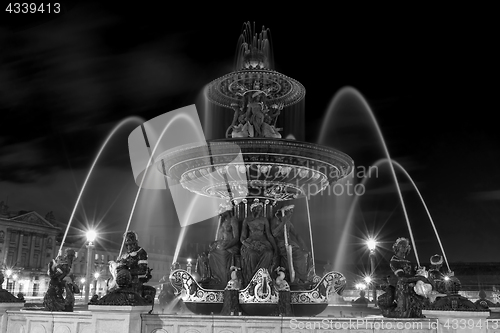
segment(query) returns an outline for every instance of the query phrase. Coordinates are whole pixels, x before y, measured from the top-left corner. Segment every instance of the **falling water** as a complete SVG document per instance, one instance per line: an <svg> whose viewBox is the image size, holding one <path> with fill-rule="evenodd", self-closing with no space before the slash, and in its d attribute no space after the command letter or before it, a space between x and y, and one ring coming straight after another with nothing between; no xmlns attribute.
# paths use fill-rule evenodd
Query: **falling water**
<svg viewBox="0 0 500 333"><path fill-rule="evenodd" d="M168 303L166 307L163 309L162 314L174 314L173 311L173 310L176 306L179 301L181 300L182 296L183 295L177 295L172 301Z"/></svg>
<svg viewBox="0 0 500 333"><path fill-rule="evenodd" d="M188 224L191 216L191 212L195 210L195 205L200 197L201 196L196 196L191 202L187 210L189 214L185 218L183 224L181 220L181 226L182 226L178 239L173 258L173 263L177 262L177 259L179 255L185 236L186 232L188 228Z"/></svg>
<svg viewBox="0 0 500 333"><path fill-rule="evenodd" d="M184 119L188 121L188 123L193 125L194 130L193 134L198 134L196 126L192 122L193 120L187 116L183 114L178 114L172 118L165 126L160 134L148 160L147 164L137 191L137 193L133 203L131 211L127 224L126 228L125 233L128 232L131 222L138 200L140 193L148 172L152 163L157 149L160 143L168 128L178 120ZM124 245L125 241L125 237L123 239L118 257L120 257L123 250Z"/></svg>
<svg viewBox="0 0 500 333"><path fill-rule="evenodd" d="M124 125L129 122L135 122L140 123L144 122L144 118L133 116L124 119L114 127L110 133L105 140L97 154L86 177L82 187L76 201L65 231L58 253L58 255L61 255L63 246L72 221L78 205L87 183L100 156L110 140L119 129Z"/></svg>
<svg viewBox="0 0 500 333"><path fill-rule="evenodd" d="M440 237L438 233L431 215L425 202L421 194L413 180L406 170L397 162L391 159L391 163L398 167L405 175L409 179L417 193L425 209L434 231L439 245L443 255L446 264L449 271L451 271ZM347 219L346 229L353 216L355 208L359 200L360 196L356 196L350 207ZM373 169L369 169L368 176L363 179L361 183L364 187L370 178L371 180L371 173ZM384 158L377 161L373 166L376 167L384 163L389 163L389 159ZM414 248L417 246L413 243Z"/></svg>
<svg viewBox="0 0 500 333"><path fill-rule="evenodd" d="M174 254L173 259L173 263L177 262L178 257L180 252L181 246L185 237L185 236L187 229L187 225L186 227L182 227L180 232Z"/></svg>
<svg viewBox="0 0 500 333"><path fill-rule="evenodd" d="M437 239L446 264L449 272L450 271L451 271L443 246L434 222L426 204L419 190L413 180L405 169L397 162L393 160L390 161L390 162L399 168L406 176L409 179L417 193L425 209L430 221L434 231ZM376 162L375 165L376 165L384 163L389 163L389 161L389 160L384 158Z"/></svg>
<svg viewBox="0 0 500 333"><path fill-rule="evenodd" d="M377 121L369 105L359 91L352 87L344 87L338 92L337 92L329 106L319 135L318 143L321 144L325 141L326 134L330 125L332 116L336 109L336 106L344 96L352 95L363 105L363 109L367 112L377 132L379 138L381 142L387 159L391 160L389 152L383 136ZM419 258L410 224L409 218L406 209L399 184L397 178L393 165L389 163L391 171L400 201L402 204L403 211L407 224L411 240L413 244L417 263L420 266ZM346 246L347 236L347 231L350 225L351 221L349 218L346 222L346 226L344 230L343 236L340 241L334 264L337 266L341 264L343 254L341 250Z"/></svg>
<svg viewBox="0 0 500 333"><path fill-rule="evenodd" d="M311 253L312 265L315 271L315 259L313 242L312 227L310 215L309 204L309 200L307 196L305 198L306 203L306 207L308 219L309 231L311 247Z"/></svg>

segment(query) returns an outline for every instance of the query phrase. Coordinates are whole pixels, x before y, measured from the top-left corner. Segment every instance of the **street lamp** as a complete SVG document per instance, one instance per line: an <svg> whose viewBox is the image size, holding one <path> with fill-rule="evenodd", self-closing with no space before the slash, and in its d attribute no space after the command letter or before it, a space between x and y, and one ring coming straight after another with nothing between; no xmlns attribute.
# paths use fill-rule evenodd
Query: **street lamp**
<svg viewBox="0 0 500 333"><path fill-rule="evenodd" d="M11 269L7 269L5 272L6 276L7 276L6 285L6 290L10 292L9 284L9 280L13 272Z"/></svg>
<svg viewBox="0 0 500 333"><path fill-rule="evenodd" d="M84 288L84 286L86 279L82 277L80 280L80 290L83 290ZM80 301L83 297L83 292L80 292Z"/></svg>
<svg viewBox="0 0 500 333"><path fill-rule="evenodd" d="M371 276L367 276L364 278L365 284L366 282L366 287L368 294L368 302L369 300L369 292L370 286L372 282L372 280Z"/></svg>
<svg viewBox="0 0 500 333"><path fill-rule="evenodd" d="M97 283L100 276L100 273L99 272L95 272L94 275L95 280L94 283L94 295L97 294Z"/></svg>
<svg viewBox="0 0 500 333"><path fill-rule="evenodd" d="M15 288L18 277L18 275L17 274L13 274L12 279L13 279L12 292L13 293L15 292Z"/></svg>
<svg viewBox="0 0 500 333"><path fill-rule="evenodd" d="M89 230L86 232L87 244L87 265L85 283L85 294L84 303L88 305L89 299L90 287L91 277L90 275L92 271L93 263L93 254L94 242L97 236L96 232L93 230Z"/></svg>
<svg viewBox="0 0 500 333"><path fill-rule="evenodd" d="M371 273L369 277L371 282L371 277L375 277L375 250L377 246L377 241L373 238L369 238L366 243L369 250L370 268ZM376 286L374 282L372 285L372 294L375 305L377 305L377 297Z"/></svg>

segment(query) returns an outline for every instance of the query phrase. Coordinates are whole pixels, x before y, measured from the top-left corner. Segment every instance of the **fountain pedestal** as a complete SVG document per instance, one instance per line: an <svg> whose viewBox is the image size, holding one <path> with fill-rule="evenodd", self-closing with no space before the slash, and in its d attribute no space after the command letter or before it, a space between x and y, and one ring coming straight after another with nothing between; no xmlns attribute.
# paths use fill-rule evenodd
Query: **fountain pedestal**
<svg viewBox="0 0 500 333"><path fill-rule="evenodd" d="M141 314L147 313L151 310L152 306L109 306L89 305L89 310L92 311L92 327L94 332L119 333L132 333L141 332Z"/></svg>
<svg viewBox="0 0 500 333"><path fill-rule="evenodd" d="M18 310L24 307L24 302L19 302L17 303L0 303L0 332L6 332L7 326L7 316L6 312L9 310Z"/></svg>
<svg viewBox="0 0 500 333"><path fill-rule="evenodd" d="M425 317L430 319L435 318L438 320L437 333L450 333L469 332L482 333L491 332L492 325L490 325L487 319L490 315L490 311L450 311L428 310L422 310L422 313Z"/></svg>

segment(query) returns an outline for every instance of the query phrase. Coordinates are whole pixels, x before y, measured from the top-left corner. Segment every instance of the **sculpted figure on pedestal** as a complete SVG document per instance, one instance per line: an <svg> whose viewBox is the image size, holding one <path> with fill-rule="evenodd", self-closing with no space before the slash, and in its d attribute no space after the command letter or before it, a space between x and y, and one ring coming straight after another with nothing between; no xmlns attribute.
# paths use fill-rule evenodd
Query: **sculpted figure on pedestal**
<svg viewBox="0 0 500 333"><path fill-rule="evenodd" d="M219 222L216 241L211 244L208 258L212 277L217 280L218 283L226 285L230 278L230 268L235 265L235 255L239 254L239 229L238 222L232 211L233 207L229 204L219 206Z"/></svg>
<svg viewBox="0 0 500 333"><path fill-rule="evenodd" d="M66 311L73 307L68 307L63 296L66 288L66 281L63 279L70 273L73 261L75 257L75 251L71 249L66 249L64 257L59 256L51 261L48 266L48 274L50 279L48 288L43 300L43 304L46 310L51 311ZM66 295L69 296L71 299L71 295Z"/></svg>
<svg viewBox="0 0 500 333"><path fill-rule="evenodd" d="M293 213L294 205L290 205L282 208L276 212L274 217L271 222L271 227L272 233L276 240L279 251L280 261L280 266L286 268L286 275L290 277L290 282L297 282L299 283L308 281L308 252L305 243L301 237L297 232L291 220L291 218Z"/></svg>
<svg viewBox="0 0 500 333"><path fill-rule="evenodd" d="M241 250L241 254L243 277L245 286L250 281L259 268L265 268L271 273L273 267L277 264L278 258L278 254L276 244L271 232L268 219L262 215L264 205L255 198L255 202L251 206L251 215L244 220L240 239L242 244Z"/></svg>

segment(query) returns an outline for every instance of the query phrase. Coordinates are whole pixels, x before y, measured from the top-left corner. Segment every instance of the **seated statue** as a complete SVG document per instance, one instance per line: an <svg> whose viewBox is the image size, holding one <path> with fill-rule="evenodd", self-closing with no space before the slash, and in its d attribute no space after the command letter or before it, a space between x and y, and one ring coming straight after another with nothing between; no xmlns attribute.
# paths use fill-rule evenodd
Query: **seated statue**
<svg viewBox="0 0 500 333"><path fill-rule="evenodd" d="M228 137L229 130L232 130L231 135L232 138L238 138L253 137L254 135L253 127L250 123L247 117L245 112L235 103L231 104L231 105L235 112L231 126L228 128L227 135Z"/></svg>
<svg viewBox="0 0 500 333"><path fill-rule="evenodd" d="M117 262L117 280L121 271L126 270L130 273L131 278L129 284L137 292L141 292L143 283L147 282L152 277L147 275L150 273L148 267L148 254L138 243L138 237L136 233L132 231L128 231L125 236L125 245L127 252L120 257ZM119 287L123 287L118 282Z"/></svg>
<svg viewBox="0 0 500 333"><path fill-rule="evenodd" d="M243 275L244 285L248 284L259 268L265 268L271 273L278 260L278 253L274 238L271 233L268 219L262 215L263 207L262 203L255 199L255 201L251 206L251 214L243 222L242 230L240 239L242 244L241 249L242 271Z"/></svg>
<svg viewBox="0 0 500 333"><path fill-rule="evenodd" d="M127 252L120 256L116 262L111 261L109 267L114 280L109 283L110 288L107 294L99 300L96 304L122 303L116 305L129 305L125 299L127 296L123 294L131 294L135 293L142 297L142 300L134 300L133 303L139 305L139 303L153 303L156 290L154 287L143 285L151 279L151 270L148 266L148 254L138 243L138 235L133 231L129 231L124 235Z"/></svg>
<svg viewBox="0 0 500 333"><path fill-rule="evenodd" d="M418 318L422 317L422 307L426 304L429 291L429 282L426 277L425 269L421 269L415 274L410 262L406 257L410 253L411 247L409 240L405 238L398 238L393 246L394 254L390 261L390 266L397 280L395 288L393 283L386 289L386 293L378 297L378 302L383 315L387 317L406 318Z"/></svg>
<svg viewBox="0 0 500 333"><path fill-rule="evenodd" d="M46 310L51 311L67 311L71 309L67 307L66 301L63 295L66 289L66 281L63 279L70 273L73 261L75 257L75 251L71 249L66 249L64 257L59 256L48 264L48 269L47 273L50 279L48 288L43 300L43 304Z"/></svg>
<svg viewBox="0 0 500 333"><path fill-rule="evenodd" d="M499 303L495 303L487 299L486 294L487 293L483 290L482 289L479 293L479 299L474 303L478 308L483 309L488 309L491 307L496 307L500 306L500 304Z"/></svg>
<svg viewBox="0 0 500 333"><path fill-rule="evenodd" d="M286 269L286 275L290 278L289 282L295 282L302 283L309 280L308 275L308 261L309 255L304 241L296 231L291 221L291 217L293 213L294 205L290 205L284 207L277 211L271 222L271 227L272 233L276 241L279 252L280 260L279 264Z"/></svg>
<svg viewBox="0 0 500 333"><path fill-rule="evenodd" d="M221 205L219 209L219 222L216 241L211 244L208 259L212 277L220 284L226 285L230 278L230 268L235 264L234 259L235 255L239 254L239 228L237 219L233 214L232 209L234 208L229 204L227 205Z"/></svg>
<svg viewBox="0 0 500 333"><path fill-rule="evenodd" d="M365 296L366 294L364 290L361 290L359 294L360 297L353 301L352 304L353 306L358 307L367 307L369 303L369 301Z"/></svg>

